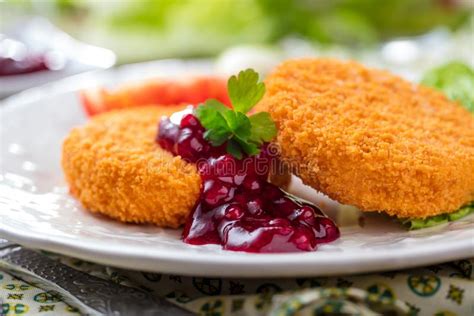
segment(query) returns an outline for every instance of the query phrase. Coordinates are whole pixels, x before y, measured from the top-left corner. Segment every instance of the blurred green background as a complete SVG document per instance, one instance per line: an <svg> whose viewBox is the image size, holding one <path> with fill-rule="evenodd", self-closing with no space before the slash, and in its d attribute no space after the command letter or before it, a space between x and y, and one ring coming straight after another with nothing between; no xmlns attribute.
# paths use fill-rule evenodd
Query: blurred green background
<svg viewBox="0 0 474 316"><path fill-rule="evenodd" d="M50 19L57 25L74 36L87 42L109 48L116 52L121 63L171 57L202 57L215 56L228 47L243 44L276 45L286 38L298 38L321 46L340 45L349 49L369 48L389 39L423 34L431 30L442 27L453 31L466 26L472 13L474 0L285 0L123 0L119 1L75 0L27 1L6 0L3 10L3 26L22 15L41 15Z"/></svg>

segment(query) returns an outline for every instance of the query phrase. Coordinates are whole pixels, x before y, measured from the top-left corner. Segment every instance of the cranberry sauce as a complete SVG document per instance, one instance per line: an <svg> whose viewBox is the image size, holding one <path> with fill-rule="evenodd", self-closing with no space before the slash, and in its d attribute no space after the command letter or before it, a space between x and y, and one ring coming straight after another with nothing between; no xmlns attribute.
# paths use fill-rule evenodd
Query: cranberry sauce
<svg viewBox="0 0 474 316"><path fill-rule="evenodd" d="M318 244L333 241L339 237L339 231L336 225L315 206L294 197L267 181L272 158L266 145L262 147L261 154L239 160L225 153L225 146L213 147L203 138L205 130L193 114L185 114L179 125L164 117L160 123L157 141L163 148L191 162L197 163L202 181L200 197L186 223L183 233L184 242L197 245L208 244L220 244L227 250L254 252L290 252L315 250Z"/></svg>

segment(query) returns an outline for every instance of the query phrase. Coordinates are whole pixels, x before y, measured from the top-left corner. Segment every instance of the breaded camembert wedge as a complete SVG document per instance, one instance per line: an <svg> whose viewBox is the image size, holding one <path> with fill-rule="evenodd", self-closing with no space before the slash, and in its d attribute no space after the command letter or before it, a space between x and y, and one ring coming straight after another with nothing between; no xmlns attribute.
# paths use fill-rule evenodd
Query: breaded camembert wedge
<svg viewBox="0 0 474 316"><path fill-rule="evenodd" d="M282 158L305 183L342 203L354 205L365 211L383 211L399 217L426 217L455 211L474 199L474 116L469 112L437 91L407 81L386 71L370 69L356 62L327 59L304 59L284 62L266 80L267 91L256 111L268 111L276 122L279 130L276 142L281 148Z"/></svg>
<svg viewBox="0 0 474 316"><path fill-rule="evenodd" d="M100 213L123 222L150 223L165 227L176 228L185 222L186 217L191 210L199 195L201 180L195 165L186 163L179 157L175 157L155 143L157 128L160 117L183 109L183 106L151 106L110 112L96 116L81 127L73 129L64 142L62 152L62 164L71 193L90 211Z"/></svg>

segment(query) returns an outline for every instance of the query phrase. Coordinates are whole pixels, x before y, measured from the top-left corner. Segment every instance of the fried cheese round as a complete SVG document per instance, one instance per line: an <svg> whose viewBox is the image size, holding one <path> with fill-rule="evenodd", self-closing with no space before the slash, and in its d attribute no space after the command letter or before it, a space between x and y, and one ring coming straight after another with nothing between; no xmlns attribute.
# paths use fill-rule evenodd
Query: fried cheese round
<svg viewBox="0 0 474 316"><path fill-rule="evenodd" d="M283 159L305 183L342 203L354 205L365 211L383 211L399 217L424 217L456 211L460 207L474 199L474 116L457 103L449 100L441 93L407 81L386 71L370 69L356 62L327 59L305 59L283 62L266 80L267 91L257 110L269 111L279 129L276 143L280 146Z"/></svg>
<svg viewBox="0 0 474 316"><path fill-rule="evenodd" d="M183 161L180 157L175 157L155 143L159 120L162 115L169 115L176 111L182 110L184 106L151 106L110 112L96 116L83 126L73 129L63 143L62 158L62 165L71 193L90 211L100 213L123 222L144 223L151 223L159 226L176 228L183 224L199 195L201 181L196 167Z"/></svg>

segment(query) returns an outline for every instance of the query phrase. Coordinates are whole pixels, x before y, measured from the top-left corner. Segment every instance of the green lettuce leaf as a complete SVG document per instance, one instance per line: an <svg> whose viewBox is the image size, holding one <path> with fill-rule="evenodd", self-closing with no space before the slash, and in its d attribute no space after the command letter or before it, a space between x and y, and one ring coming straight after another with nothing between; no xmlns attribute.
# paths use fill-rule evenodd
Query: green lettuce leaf
<svg viewBox="0 0 474 316"><path fill-rule="evenodd" d="M455 212L448 214L444 214L426 218L425 219L415 218L410 218L402 220L403 224L409 228L407 229L413 230L431 227L446 223L460 219L474 212L474 202L471 203L461 208Z"/></svg>
<svg viewBox="0 0 474 316"><path fill-rule="evenodd" d="M459 102L470 111L474 113L474 69L461 62L455 61L442 65L427 72L420 83L426 85L441 91L449 98Z"/></svg>

